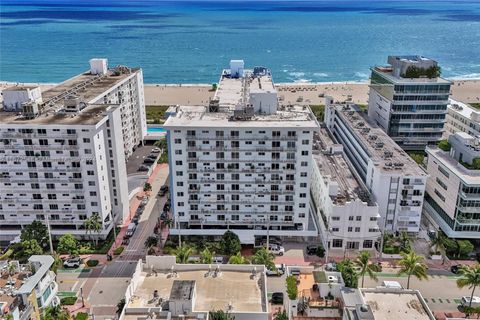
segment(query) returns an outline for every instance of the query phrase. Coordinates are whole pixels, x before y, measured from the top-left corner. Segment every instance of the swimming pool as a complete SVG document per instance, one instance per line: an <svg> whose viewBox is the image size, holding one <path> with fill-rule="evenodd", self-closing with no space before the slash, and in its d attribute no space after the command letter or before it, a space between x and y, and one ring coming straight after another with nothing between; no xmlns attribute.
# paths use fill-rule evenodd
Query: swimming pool
<svg viewBox="0 0 480 320"><path fill-rule="evenodd" d="M147 129L147 133L166 133L166 130L164 128L158 127L148 127Z"/></svg>

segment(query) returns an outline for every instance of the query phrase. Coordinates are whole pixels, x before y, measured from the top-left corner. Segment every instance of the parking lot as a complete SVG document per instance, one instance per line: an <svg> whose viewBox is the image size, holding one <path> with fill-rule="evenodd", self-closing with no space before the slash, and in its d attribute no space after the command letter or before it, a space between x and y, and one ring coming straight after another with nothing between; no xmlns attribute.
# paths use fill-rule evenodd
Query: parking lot
<svg viewBox="0 0 480 320"><path fill-rule="evenodd" d="M151 152L155 147L152 145L147 145L143 146L139 146L128 160L126 165L127 169L127 175L128 175L139 173L143 173L137 169L142 165L145 159ZM147 165L151 167L151 164ZM142 172L146 174L146 171ZM157 154L160 155L160 153Z"/></svg>

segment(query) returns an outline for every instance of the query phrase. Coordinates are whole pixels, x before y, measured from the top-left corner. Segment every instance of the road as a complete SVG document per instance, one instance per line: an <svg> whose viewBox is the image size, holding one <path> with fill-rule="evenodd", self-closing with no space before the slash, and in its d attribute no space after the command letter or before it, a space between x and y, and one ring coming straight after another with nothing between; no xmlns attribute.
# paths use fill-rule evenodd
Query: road
<svg viewBox="0 0 480 320"><path fill-rule="evenodd" d="M126 289L134 272L138 260L144 258L146 254L146 249L144 245L146 239L153 234L153 230L160 216L161 211L166 201L166 196L158 198L157 194L160 188L165 182L168 175L168 166L160 169L152 185L151 195L138 224L137 228L128 245L122 254L111 263L103 267L86 299L91 304L91 309L97 319L114 315L116 310L117 303L124 297Z"/></svg>

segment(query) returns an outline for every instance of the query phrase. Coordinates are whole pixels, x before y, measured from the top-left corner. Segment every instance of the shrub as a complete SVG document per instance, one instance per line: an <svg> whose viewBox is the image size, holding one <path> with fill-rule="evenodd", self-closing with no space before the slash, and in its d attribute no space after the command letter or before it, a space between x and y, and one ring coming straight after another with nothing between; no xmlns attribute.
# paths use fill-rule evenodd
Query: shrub
<svg viewBox="0 0 480 320"><path fill-rule="evenodd" d="M69 297L65 297L61 298L61 305L74 305L76 303L77 299L77 297L75 296L67 296Z"/></svg>
<svg viewBox="0 0 480 320"><path fill-rule="evenodd" d="M317 247L316 254L318 257L323 258L325 255L325 248L324 250L323 245L322 247L321 245Z"/></svg>
<svg viewBox="0 0 480 320"><path fill-rule="evenodd" d="M440 141L439 141L437 146L442 150L448 152L450 151L451 147L450 143L446 140L442 140Z"/></svg>
<svg viewBox="0 0 480 320"><path fill-rule="evenodd" d="M119 246L121 247L118 247L113 251L114 255L119 255L124 251L124 247L123 246Z"/></svg>
<svg viewBox="0 0 480 320"><path fill-rule="evenodd" d="M88 320L88 314L83 312L80 312L76 314L75 319L76 320Z"/></svg>
<svg viewBox="0 0 480 320"><path fill-rule="evenodd" d="M98 260L90 259L92 260L88 260L86 263L88 267L94 267L98 265L99 263L99 261Z"/></svg>
<svg viewBox="0 0 480 320"><path fill-rule="evenodd" d="M287 290L287 294L290 300L294 300L297 298L298 292L297 283L297 279L293 276L288 276L286 279Z"/></svg>

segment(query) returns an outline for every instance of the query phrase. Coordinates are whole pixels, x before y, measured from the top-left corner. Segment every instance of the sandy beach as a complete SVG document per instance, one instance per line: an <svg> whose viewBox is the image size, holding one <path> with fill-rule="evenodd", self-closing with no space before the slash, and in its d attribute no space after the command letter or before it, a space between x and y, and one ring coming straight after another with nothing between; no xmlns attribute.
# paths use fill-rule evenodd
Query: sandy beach
<svg viewBox="0 0 480 320"><path fill-rule="evenodd" d="M296 83L276 84L280 100L285 104L294 104L296 103L317 105L324 104L324 96L328 95L339 101L344 101L348 99L359 104L368 104L368 100L369 82L334 82L332 83ZM208 102L214 93L211 89L211 85L152 85L146 84L145 89L146 105L170 105L174 104L187 105L203 105ZM480 103L480 79L473 79L471 80L455 80L451 89L453 99L468 103Z"/></svg>
<svg viewBox="0 0 480 320"><path fill-rule="evenodd" d="M324 104L324 96L328 95L339 101L351 100L353 102L360 104L368 104L368 82L332 82L328 83L281 83L276 85L280 99L283 104L310 104L315 105ZM214 94L211 84L145 84L145 91L146 105L205 105ZM453 84L451 90L453 99L468 103L480 103L480 79L468 79L463 80L453 80ZM0 82L0 91L5 88L16 84L10 83ZM53 84L36 84L41 86L42 90L47 90ZM17 85L25 85L21 83Z"/></svg>

